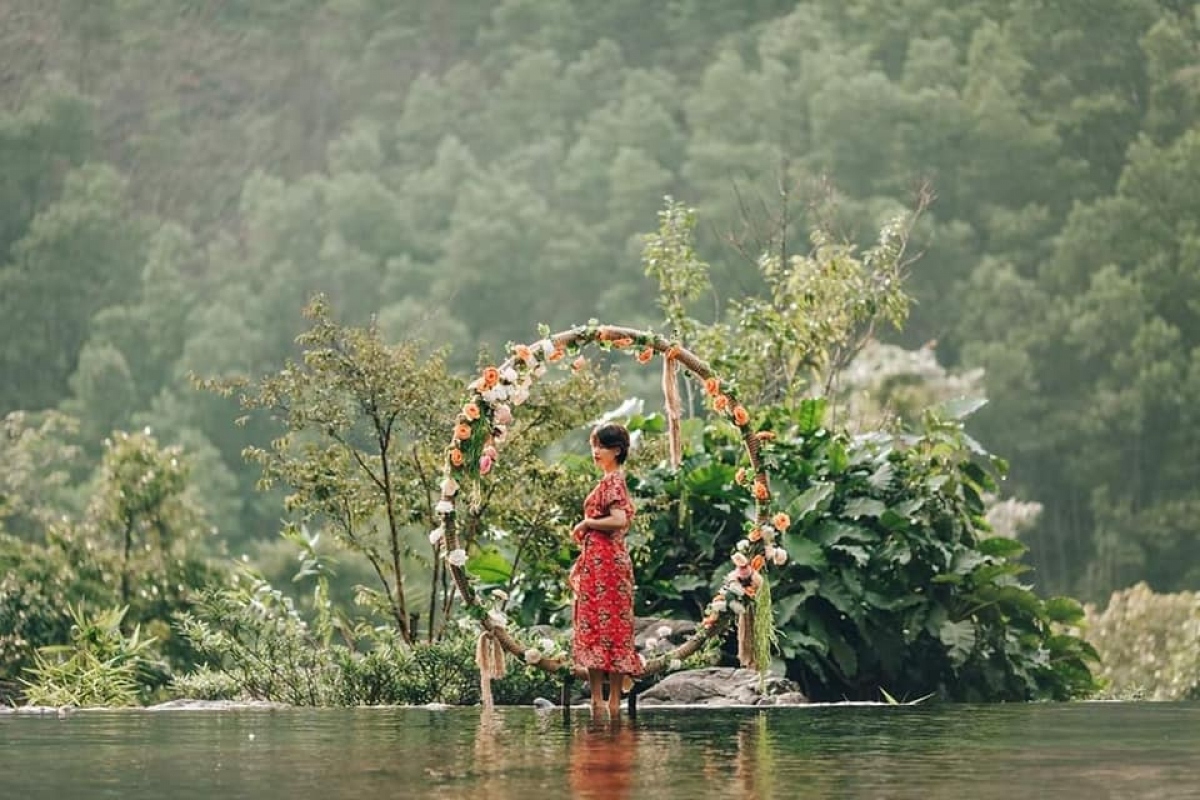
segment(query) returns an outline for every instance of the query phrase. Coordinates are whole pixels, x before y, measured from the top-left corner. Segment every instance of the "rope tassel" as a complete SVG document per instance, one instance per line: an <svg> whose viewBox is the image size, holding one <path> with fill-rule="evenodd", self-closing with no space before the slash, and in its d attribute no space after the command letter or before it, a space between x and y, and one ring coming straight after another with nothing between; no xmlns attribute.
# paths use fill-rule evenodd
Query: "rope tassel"
<svg viewBox="0 0 1200 800"><path fill-rule="evenodd" d="M491 709L494 705L491 687L491 680L503 677L506 671L506 654L500 642L489 631L485 631L477 638L475 657L480 674L481 688L481 701L483 708Z"/></svg>
<svg viewBox="0 0 1200 800"><path fill-rule="evenodd" d="M669 453L672 469L678 469L682 460L682 445L680 429L681 407L676 374L676 363L675 358L670 352L664 356L663 365L662 388L664 394L665 410L668 433Z"/></svg>

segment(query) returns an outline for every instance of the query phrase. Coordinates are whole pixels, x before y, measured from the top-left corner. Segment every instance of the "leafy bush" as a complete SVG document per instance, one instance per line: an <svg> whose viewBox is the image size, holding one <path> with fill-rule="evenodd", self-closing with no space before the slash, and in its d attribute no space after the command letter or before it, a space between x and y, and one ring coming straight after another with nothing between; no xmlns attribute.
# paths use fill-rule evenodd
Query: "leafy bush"
<svg viewBox="0 0 1200 800"><path fill-rule="evenodd" d="M199 655L198 661L210 671L224 672L238 686L243 697L299 705L324 705L330 703L334 676L337 670L331 649L312 635L308 624L297 611L292 600L263 580L246 575L232 588L206 592L193 611L178 614L179 629Z"/></svg>
<svg viewBox="0 0 1200 800"><path fill-rule="evenodd" d="M1105 694L1120 698L1141 697L1156 700L1200 700L1200 593L1156 594L1143 582L1125 590L1114 592L1103 612L1090 605L1085 608L1085 636L1099 654L1100 662L1098 677L1105 685Z"/></svg>
<svg viewBox="0 0 1200 800"><path fill-rule="evenodd" d="M415 705L437 702L465 706L479 702L480 678L475 661L475 638L454 626L439 640L408 645L399 632L388 627L369 628L347 631L357 646L339 645L316 633L297 610L292 600L263 580L248 572L235 587L207 593L193 611L179 615L180 631L201 656L202 668L176 679L172 691L176 696L200 699L257 699L304 706ZM554 696L553 680L541 672L541 679L522 666L492 684L497 703L528 703L537 695Z"/></svg>
<svg viewBox="0 0 1200 800"><path fill-rule="evenodd" d="M68 610L72 621L69 645L53 645L40 648L35 657L35 665L28 670L33 679L26 682L26 699L33 705L56 706L125 706L138 704L147 688L163 683L164 671L150 649L154 639L142 639L138 627L126 637L120 627L128 609L109 609L90 616L79 606Z"/></svg>
<svg viewBox="0 0 1200 800"><path fill-rule="evenodd" d="M883 690L897 697L934 693L955 701L1062 699L1089 694L1095 685L1087 664L1095 654L1083 639L1056 631L1056 625L1076 624L1084 612L1068 598L1041 599L1017 578L1029 568L1013 560L1025 550L1018 541L987 535L982 495L995 489L986 454L962 432L960 422L931 419L924 434L848 436L824 428L824 402L809 400L793 408L775 407L764 423L776 435L762 450L778 505L789 513L793 524L782 542L791 559L774 577L775 619L787 672L815 699L877 699ZM638 492L658 507L648 539L635 550L642 604L637 613L696 617L730 550L744 534L751 504L749 492L737 482L744 446L726 427L708 426L678 473L663 468L644 474Z"/></svg>
<svg viewBox="0 0 1200 800"><path fill-rule="evenodd" d="M115 602L110 579L116 573L109 573L102 558L71 558L68 549L56 544L38 545L0 534L0 700L11 699L18 691L18 678L33 664L38 648L69 642L72 622L67 609L70 603L96 605Z"/></svg>

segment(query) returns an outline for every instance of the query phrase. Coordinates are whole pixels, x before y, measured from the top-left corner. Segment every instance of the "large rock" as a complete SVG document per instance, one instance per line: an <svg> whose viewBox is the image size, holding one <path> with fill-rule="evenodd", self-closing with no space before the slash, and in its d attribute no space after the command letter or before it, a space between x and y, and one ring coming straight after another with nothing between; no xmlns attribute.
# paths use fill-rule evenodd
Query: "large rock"
<svg viewBox="0 0 1200 800"><path fill-rule="evenodd" d="M771 675L761 678L757 671L747 669L724 667L711 667L701 669L682 671L671 674L651 688L638 695L637 704L647 706L682 705L724 706L802 705L808 702L795 683L785 678Z"/></svg>

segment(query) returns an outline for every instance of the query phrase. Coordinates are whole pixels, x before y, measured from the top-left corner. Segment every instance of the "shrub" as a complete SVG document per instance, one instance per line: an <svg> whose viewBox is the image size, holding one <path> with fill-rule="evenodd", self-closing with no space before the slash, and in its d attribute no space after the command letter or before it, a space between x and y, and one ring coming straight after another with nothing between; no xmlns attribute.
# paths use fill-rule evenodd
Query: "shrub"
<svg viewBox="0 0 1200 800"><path fill-rule="evenodd" d="M763 424L775 437L764 444L763 455L778 505L790 514L791 526L780 542L791 556L786 566L774 573L772 590L779 645L788 673L814 699L878 699L884 690L896 697L935 693L948 699L982 701L1074 698L1092 692L1095 686L1087 664L1095 655L1088 643L1055 627L1078 622L1083 613L1078 603L1065 597L1043 600L1017 578L1029 568L1015 560L1025 549L1016 540L988 535L982 496L996 488L985 452L965 436L958 421L930 419L923 434L850 436L823 427L824 402L809 400L794 408L773 407ZM746 531L751 495L736 479L744 448L728 426L709 425L679 472L661 469L644 474L639 490L649 506L659 505L648 538L634 550L642 604L637 613L695 618L711 589L711 577Z"/></svg>
<svg viewBox="0 0 1200 800"><path fill-rule="evenodd" d="M1113 594L1102 612L1092 605L1085 607L1085 636L1099 654L1100 662L1098 676L1105 685L1104 695L1118 698L1141 697L1156 700L1200 700L1200 593L1155 594L1144 582Z"/></svg>
<svg viewBox="0 0 1200 800"><path fill-rule="evenodd" d="M152 639L142 639L137 628L127 637L120 629L127 609L109 609L89 616L82 607L73 607L68 610L72 621L69 645L55 645L38 648L33 667L27 671L33 680L26 681L26 697L30 704L48 706L125 706L138 704L146 688L161 683L162 667L152 657Z"/></svg>

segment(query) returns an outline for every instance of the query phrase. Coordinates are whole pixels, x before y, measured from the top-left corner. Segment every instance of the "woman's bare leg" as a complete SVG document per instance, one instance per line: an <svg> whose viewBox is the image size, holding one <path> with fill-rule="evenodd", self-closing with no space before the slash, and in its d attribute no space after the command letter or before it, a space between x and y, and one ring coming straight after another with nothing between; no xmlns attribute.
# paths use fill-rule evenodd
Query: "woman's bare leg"
<svg viewBox="0 0 1200 800"><path fill-rule="evenodd" d="M588 677L591 694L591 710L593 714L603 713L605 707L604 702L603 686L605 677L605 672L597 669L588 668Z"/></svg>
<svg viewBox="0 0 1200 800"><path fill-rule="evenodd" d="M608 672L608 679L609 686L608 699L608 709L611 715L615 717L619 714L622 688L624 676L619 672Z"/></svg>

